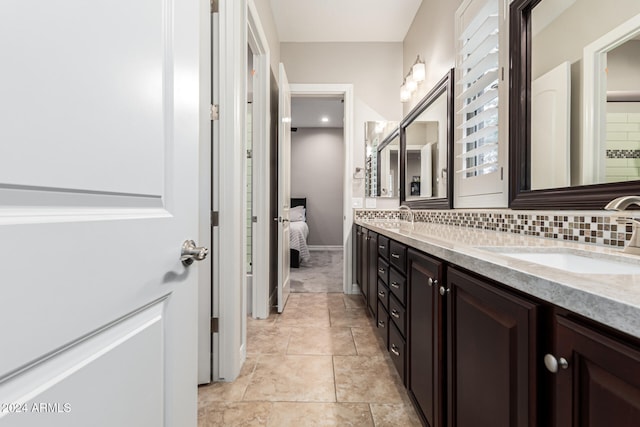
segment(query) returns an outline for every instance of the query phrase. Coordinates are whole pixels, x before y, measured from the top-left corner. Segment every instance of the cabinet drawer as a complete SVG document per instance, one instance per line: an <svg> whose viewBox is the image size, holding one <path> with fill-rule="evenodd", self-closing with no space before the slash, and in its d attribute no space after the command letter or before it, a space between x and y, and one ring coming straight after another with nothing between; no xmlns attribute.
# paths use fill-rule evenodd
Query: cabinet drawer
<svg viewBox="0 0 640 427"><path fill-rule="evenodd" d="M389 290L382 280L378 280L377 291L377 296L378 300L382 303L386 310L388 308L389 294Z"/></svg>
<svg viewBox="0 0 640 427"><path fill-rule="evenodd" d="M379 236L378 243L378 254L386 260L390 259L389 258L389 240L388 238L383 236Z"/></svg>
<svg viewBox="0 0 640 427"><path fill-rule="evenodd" d="M406 280L404 276L399 273L393 268L391 268L389 274L389 278L388 283L391 293L395 295L398 299L402 305L406 305Z"/></svg>
<svg viewBox="0 0 640 427"><path fill-rule="evenodd" d="M406 273L406 261L407 247L400 243L394 241L390 241L389 245L390 249L390 256L389 258L391 265L395 266L398 270L404 274Z"/></svg>
<svg viewBox="0 0 640 427"><path fill-rule="evenodd" d="M377 268L378 276L385 284L388 284L389 278L389 265L385 260L380 257L378 259L378 264Z"/></svg>
<svg viewBox="0 0 640 427"><path fill-rule="evenodd" d="M405 336L406 324L406 311L403 305L396 299L394 295L391 295L389 301L389 315L391 320L397 327L402 336Z"/></svg>
<svg viewBox="0 0 640 427"><path fill-rule="evenodd" d="M406 384L405 366L406 352L406 342L399 332L395 325L391 322L389 329L388 347L390 354L392 360L402 380L403 384Z"/></svg>
<svg viewBox="0 0 640 427"><path fill-rule="evenodd" d="M389 335L388 337L389 316L387 311L380 301L378 301L377 313L376 320L377 331L384 340L385 348L388 349L388 341Z"/></svg>

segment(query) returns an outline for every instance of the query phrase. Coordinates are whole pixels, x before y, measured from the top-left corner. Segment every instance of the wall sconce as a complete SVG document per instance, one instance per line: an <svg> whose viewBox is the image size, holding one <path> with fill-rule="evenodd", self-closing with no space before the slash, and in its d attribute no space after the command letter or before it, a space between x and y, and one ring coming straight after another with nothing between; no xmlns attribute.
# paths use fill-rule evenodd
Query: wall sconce
<svg viewBox="0 0 640 427"><path fill-rule="evenodd" d="M401 102L407 102L411 97L411 96L418 86L418 84L425 80L426 74L426 67L425 62L421 60L419 55L418 55L407 76L404 78L400 94Z"/></svg>

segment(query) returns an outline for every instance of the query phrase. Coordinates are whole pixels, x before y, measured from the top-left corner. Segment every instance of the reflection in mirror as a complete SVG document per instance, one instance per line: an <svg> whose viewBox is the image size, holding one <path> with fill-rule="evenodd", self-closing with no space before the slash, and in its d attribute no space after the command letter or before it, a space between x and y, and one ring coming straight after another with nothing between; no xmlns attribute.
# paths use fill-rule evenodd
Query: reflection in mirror
<svg viewBox="0 0 640 427"><path fill-rule="evenodd" d="M365 197L379 197L380 193L378 177L378 148L394 131L397 132L398 126L398 122L390 121L369 121L365 123ZM397 193L394 197L398 197Z"/></svg>
<svg viewBox="0 0 640 427"><path fill-rule="evenodd" d="M377 160L378 189L377 194L381 197L399 197L400 184L399 175L400 170L399 153L400 146L398 133L397 131L388 136L378 147Z"/></svg>
<svg viewBox="0 0 640 427"><path fill-rule="evenodd" d="M452 184L449 178L452 160L450 156L452 140L450 125L452 121L452 87L453 75L451 70L436 86L414 109L400 125L402 138L403 156L402 160L404 184L402 198L410 206L431 208L450 208L452 200Z"/></svg>
<svg viewBox="0 0 640 427"><path fill-rule="evenodd" d="M634 122L640 91L640 2L636 0L619 0L613 4L596 0L514 0L511 6L511 37L512 89L510 106L511 176L511 207L526 208L550 206L572 208L602 208L601 199L612 197L611 191L628 192L625 186L602 186L607 183L637 181L640 177L638 160L640 151L640 121Z"/></svg>

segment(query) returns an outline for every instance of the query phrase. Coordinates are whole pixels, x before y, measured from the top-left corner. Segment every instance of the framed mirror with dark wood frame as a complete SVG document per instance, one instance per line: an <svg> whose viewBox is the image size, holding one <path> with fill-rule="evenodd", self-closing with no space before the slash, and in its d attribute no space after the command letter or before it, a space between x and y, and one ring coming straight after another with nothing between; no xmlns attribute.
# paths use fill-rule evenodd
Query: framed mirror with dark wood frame
<svg viewBox="0 0 640 427"><path fill-rule="evenodd" d="M377 186L377 197L399 197L400 189L400 149L399 130L397 127L377 146L377 160L376 164Z"/></svg>
<svg viewBox="0 0 640 427"><path fill-rule="evenodd" d="M511 78L509 130L510 136L510 207L516 209L600 209L617 196L636 194L640 191L640 55L640 3L636 0L621 0L614 5L597 0L566 1L544 0L514 0L510 7L510 48Z"/></svg>
<svg viewBox="0 0 640 427"><path fill-rule="evenodd" d="M415 209L451 209L453 204L453 140L454 106L453 93L454 71L452 68L406 116L400 123L400 203Z"/></svg>

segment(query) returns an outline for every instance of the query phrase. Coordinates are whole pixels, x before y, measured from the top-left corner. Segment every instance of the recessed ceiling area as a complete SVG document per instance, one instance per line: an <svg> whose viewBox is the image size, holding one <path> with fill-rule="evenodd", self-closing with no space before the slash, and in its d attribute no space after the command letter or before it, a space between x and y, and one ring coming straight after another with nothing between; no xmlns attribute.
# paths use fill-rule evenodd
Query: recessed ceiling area
<svg viewBox="0 0 640 427"><path fill-rule="evenodd" d="M341 97L292 97L291 102L292 123L291 124L292 128L326 127L331 128L342 128L344 125L343 121L344 115L344 105ZM323 118L328 119L323 122Z"/></svg>
<svg viewBox="0 0 640 427"><path fill-rule="evenodd" d="M422 0L281 0L271 0L271 6L280 42L402 42L406 35L421 4Z"/></svg>

